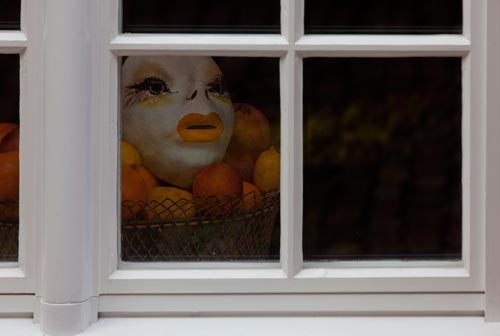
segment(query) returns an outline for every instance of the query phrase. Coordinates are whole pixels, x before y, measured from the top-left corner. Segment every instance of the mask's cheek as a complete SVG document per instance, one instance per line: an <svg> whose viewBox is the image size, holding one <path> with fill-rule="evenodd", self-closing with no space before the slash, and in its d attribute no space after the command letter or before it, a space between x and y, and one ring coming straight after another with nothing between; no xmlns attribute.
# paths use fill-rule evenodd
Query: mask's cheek
<svg viewBox="0 0 500 336"><path fill-rule="evenodd" d="M212 94L211 97L215 103L217 105L232 105L232 103L229 95L218 95Z"/></svg>
<svg viewBox="0 0 500 336"><path fill-rule="evenodd" d="M178 113L175 113L175 109L171 104L158 109L143 109L138 106L127 111L122 118L122 131L124 137L133 137L135 142L142 142L146 139L148 140L148 144L155 143L159 145L163 142L178 139L176 126L180 117Z"/></svg>

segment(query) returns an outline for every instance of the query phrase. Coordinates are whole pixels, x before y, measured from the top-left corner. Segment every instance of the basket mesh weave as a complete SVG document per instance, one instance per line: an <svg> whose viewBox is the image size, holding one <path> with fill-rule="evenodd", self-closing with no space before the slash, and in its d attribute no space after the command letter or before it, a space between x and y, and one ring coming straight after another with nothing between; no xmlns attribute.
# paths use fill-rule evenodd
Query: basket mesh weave
<svg viewBox="0 0 500 336"><path fill-rule="evenodd" d="M0 201L0 261L18 261L18 250L19 212L19 205L17 201Z"/></svg>
<svg viewBox="0 0 500 336"><path fill-rule="evenodd" d="M128 219L122 220L121 237L121 256L123 261L202 261L260 260L269 258L269 251L273 227L279 210L279 190L274 190L257 197L253 192L247 195L220 200L214 197L206 199L196 198L191 202L184 199L177 202L168 199L162 202L141 203L126 201L122 202L122 217ZM250 202L260 205L249 210L245 209L244 202ZM189 217L189 213L196 215Z"/></svg>

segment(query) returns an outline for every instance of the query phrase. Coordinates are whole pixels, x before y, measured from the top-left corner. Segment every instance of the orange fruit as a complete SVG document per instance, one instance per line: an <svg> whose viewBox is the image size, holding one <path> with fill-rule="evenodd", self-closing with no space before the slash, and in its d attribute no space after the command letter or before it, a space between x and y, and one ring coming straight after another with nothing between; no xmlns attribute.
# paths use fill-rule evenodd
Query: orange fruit
<svg viewBox="0 0 500 336"><path fill-rule="evenodd" d="M174 187L155 187L150 192L147 200L149 206L147 212L149 219L161 219L184 218L193 217L195 214L195 209L193 201L193 196L190 192Z"/></svg>
<svg viewBox="0 0 500 336"><path fill-rule="evenodd" d="M219 214L230 210L232 205L228 201L242 194L243 189L242 181L237 172L230 166L224 163L215 163L202 168L196 175L193 182L193 194L201 199L197 202L197 208L201 209L208 214Z"/></svg>
<svg viewBox="0 0 500 336"><path fill-rule="evenodd" d="M0 153L0 200L17 200L19 197L19 150Z"/></svg>
<svg viewBox="0 0 500 336"><path fill-rule="evenodd" d="M151 191L151 190L159 185L159 182L157 178L147 169L143 166L139 166L137 169L138 173L140 174L144 181L149 191Z"/></svg>
<svg viewBox="0 0 500 336"><path fill-rule="evenodd" d="M243 208L247 211L254 210L254 209L262 207L263 202L261 193L256 186L252 184L245 181L243 181Z"/></svg>
<svg viewBox="0 0 500 336"><path fill-rule="evenodd" d="M253 183L262 191L268 191L279 187L280 183L280 155L272 145L269 149L261 153L258 158L255 165L254 170L254 178Z"/></svg>
<svg viewBox="0 0 500 336"><path fill-rule="evenodd" d="M11 123L0 123L0 153L15 150L19 150L19 126L15 124Z"/></svg>
<svg viewBox="0 0 500 336"><path fill-rule="evenodd" d="M137 170L125 165L121 165L121 190L122 212L122 219L128 220L136 216L143 206L138 202L146 202L149 191L147 186L139 172Z"/></svg>
<svg viewBox="0 0 500 336"><path fill-rule="evenodd" d="M18 125L13 123L0 123L0 141L1 143L5 136L6 136L19 126Z"/></svg>
<svg viewBox="0 0 500 336"><path fill-rule="evenodd" d="M270 140L271 134L269 121L263 112L251 105L242 103L234 103L234 126L232 136L229 147L231 151L247 151L252 153L254 159L263 151L267 149L270 145Z"/></svg>
<svg viewBox="0 0 500 336"><path fill-rule="evenodd" d="M228 150L225 155L223 161L229 165L238 173L242 180L252 182L253 178L253 172L255 161L254 156L251 152L243 150L237 151Z"/></svg>

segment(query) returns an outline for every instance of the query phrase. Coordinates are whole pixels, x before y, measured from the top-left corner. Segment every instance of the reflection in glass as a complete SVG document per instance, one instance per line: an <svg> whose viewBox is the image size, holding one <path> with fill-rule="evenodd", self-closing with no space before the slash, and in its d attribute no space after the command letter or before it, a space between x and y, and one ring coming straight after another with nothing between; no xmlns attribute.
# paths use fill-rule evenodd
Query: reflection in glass
<svg viewBox="0 0 500 336"><path fill-rule="evenodd" d="M123 261L204 261L269 260L279 258L279 176L280 172L279 137L279 65L278 59L223 58L176 56L139 57L124 58L122 70L121 153L121 217L122 221L121 252Z"/></svg>
<svg viewBox="0 0 500 336"><path fill-rule="evenodd" d="M0 0L0 30L20 30L20 0Z"/></svg>
<svg viewBox="0 0 500 336"><path fill-rule="evenodd" d="M376 59L350 58L326 59L310 58L304 62L304 260L387 258L400 259L460 259L461 252L461 58L404 58Z"/></svg>
<svg viewBox="0 0 500 336"><path fill-rule="evenodd" d="M2 102L2 108L0 112L0 261L17 261L18 255L19 201L19 84L19 55L0 55L0 99Z"/></svg>
<svg viewBox="0 0 500 336"><path fill-rule="evenodd" d="M352 0L330 1L308 0L305 4L305 34L312 34L425 34L434 34L439 33L460 34L462 30L462 0L442 0L438 1L430 0Z"/></svg>
<svg viewBox="0 0 500 336"><path fill-rule="evenodd" d="M145 0L141 1L131 0L124 0L122 4L123 8L123 32L136 33L271 33L280 34L280 0L255 0L250 3L242 1L226 0L220 0L215 3L195 0L175 0L171 1L157 0Z"/></svg>

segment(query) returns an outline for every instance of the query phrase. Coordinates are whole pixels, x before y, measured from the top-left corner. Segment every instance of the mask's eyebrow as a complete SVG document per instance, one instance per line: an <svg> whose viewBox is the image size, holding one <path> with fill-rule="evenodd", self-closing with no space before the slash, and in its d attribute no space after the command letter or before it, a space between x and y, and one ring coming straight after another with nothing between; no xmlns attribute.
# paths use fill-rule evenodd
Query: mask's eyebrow
<svg viewBox="0 0 500 336"><path fill-rule="evenodd" d="M212 63L208 63L206 68L204 72L204 75L205 83L210 83L219 80L223 81L223 75L220 70L216 65Z"/></svg>
<svg viewBox="0 0 500 336"><path fill-rule="evenodd" d="M137 85L143 82L147 78L157 78L169 83L172 79L171 77L159 64L151 62L145 62L138 66L134 73L133 80L132 78L133 83L129 83L130 86Z"/></svg>

